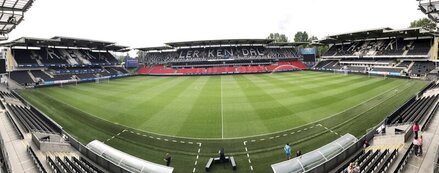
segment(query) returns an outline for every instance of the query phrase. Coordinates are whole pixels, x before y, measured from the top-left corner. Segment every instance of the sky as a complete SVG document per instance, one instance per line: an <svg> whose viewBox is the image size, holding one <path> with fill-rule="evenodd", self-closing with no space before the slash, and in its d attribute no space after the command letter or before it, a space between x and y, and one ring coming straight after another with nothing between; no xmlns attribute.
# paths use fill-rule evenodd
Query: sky
<svg viewBox="0 0 439 173"><path fill-rule="evenodd" d="M167 42L199 40L223 39L266 38L271 32L277 32L285 34L292 40L294 35L297 31L305 31L320 38L331 35L355 31L385 27L390 27L395 29L406 28L411 21L425 17L417 8L418 2L414 0L263 0L127 0L36 0L30 10L25 13L25 20L14 30L9 34L10 40L25 36L29 37L50 38L54 36L63 36L108 41L114 42L134 48L138 47L161 46Z"/></svg>

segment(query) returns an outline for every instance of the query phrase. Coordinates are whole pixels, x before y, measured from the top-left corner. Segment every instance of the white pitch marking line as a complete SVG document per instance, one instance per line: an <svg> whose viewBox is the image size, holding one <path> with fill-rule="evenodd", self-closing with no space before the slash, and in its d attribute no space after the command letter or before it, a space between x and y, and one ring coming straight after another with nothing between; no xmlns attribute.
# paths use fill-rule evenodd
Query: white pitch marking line
<svg viewBox="0 0 439 173"><path fill-rule="evenodd" d="M223 111L224 113L223 106L223 93L222 80L222 76L220 76L220 95L221 99L220 97L221 101L221 114L222 130L222 140L224 137L224 116Z"/></svg>
<svg viewBox="0 0 439 173"><path fill-rule="evenodd" d="M340 135L336 132L328 128L327 127L320 124L317 125L320 126L324 128L332 133L333 133L338 136L342 136Z"/></svg>
<svg viewBox="0 0 439 173"><path fill-rule="evenodd" d="M246 145L247 141L244 141L243 143L245 147L246 153L248 160L249 164L251 164L251 161L250 156L248 152L248 149ZM253 172L253 168L252 165L250 165L250 168Z"/></svg>
<svg viewBox="0 0 439 173"><path fill-rule="evenodd" d="M201 147L202 143L197 143L199 147L198 150L198 151L195 162L194 161L194 166L193 173L196 171L196 167L198 163L199 156L201 149Z"/></svg>
<svg viewBox="0 0 439 173"><path fill-rule="evenodd" d="M125 129L123 130L110 138L109 138L105 141L107 142L113 139L118 136L122 133L128 130Z"/></svg>

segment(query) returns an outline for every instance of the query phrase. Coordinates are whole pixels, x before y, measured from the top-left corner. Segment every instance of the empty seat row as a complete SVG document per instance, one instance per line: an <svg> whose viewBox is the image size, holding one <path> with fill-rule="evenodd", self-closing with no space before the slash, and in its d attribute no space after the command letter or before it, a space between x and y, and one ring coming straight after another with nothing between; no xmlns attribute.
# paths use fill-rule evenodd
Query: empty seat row
<svg viewBox="0 0 439 173"><path fill-rule="evenodd" d="M422 98L417 100L413 102L408 106L397 116L396 115L392 121L391 119L391 124L394 124L398 123L399 116L403 117L402 118L402 123L413 122L419 121L428 114L429 110L431 110L433 106L433 105L437 100L439 98L439 94L435 96L431 96Z"/></svg>
<svg viewBox="0 0 439 173"><path fill-rule="evenodd" d="M34 84L35 82L28 73L28 71L14 71L12 72L11 72L9 77L21 85L25 86Z"/></svg>
<svg viewBox="0 0 439 173"><path fill-rule="evenodd" d="M2 98L9 97L16 98L12 93L8 92L0 91L0 95Z"/></svg>
<svg viewBox="0 0 439 173"><path fill-rule="evenodd" d="M374 151L370 150L366 152L363 150L359 152L352 157L334 172L340 173L344 173L348 172L348 168L351 163L357 163L357 165L361 173L370 173L372 172L377 173L381 173L386 170L396 157L398 151L396 150L389 151L387 148L386 150L382 151L378 150Z"/></svg>
<svg viewBox="0 0 439 173"><path fill-rule="evenodd" d="M39 171L39 172L43 173L47 173L47 172L43 166L41 162L36 155L33 149L29 146L28 145L27 150L35 165Z"/></svg>
<svg viewBox="0 0 439 173"><path fill-rule="evenodd" d="M6 106L11 112L18 120L23 126L27 132L37 131L51 133L57 133L52 126L47 123L39 116L34 112L28 109L23 107L10 104L6 104Z"/></svg>
<svg viewBox="0 0 439 173"><path fill-rule="evenodd" d="M53 158L48 156L47 159L49 165L55 173L81 173L85 172L90 173L102 173L107 172L101 168L98 167L93 163L81 157L79 159L76 157L72 157L70 158L66 156L63 158L56 156Z"/></svg>

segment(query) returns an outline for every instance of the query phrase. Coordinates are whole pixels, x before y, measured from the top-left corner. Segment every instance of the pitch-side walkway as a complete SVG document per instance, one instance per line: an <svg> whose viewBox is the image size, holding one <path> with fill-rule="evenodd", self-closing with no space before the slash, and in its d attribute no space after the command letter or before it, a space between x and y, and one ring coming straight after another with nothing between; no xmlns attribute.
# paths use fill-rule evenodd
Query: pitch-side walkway
<svg viewBox="0 0 439 173"><path fill-rule="evenodd" d="M27 151L27 146L24 141L19 139L18 136L8 118L1 109L0 116L0 135L4 142L6 150L8 153L8 157L11 167L12 172L16 172L37 173L38 171L32 159Z"/></svg>
<svg viewBox="0 0 439 173"><path fill-rule="evenodd" d="M420 173L433 172L434 164L434 160L437 153L437 151L439 144L439 113L436 113L431 121L428 129L422 133L421 133L423 137L424 142L423 145L423 156L418 157L413 154L410 157L407 164L403 170L403 172L408 173Z"/></svg>

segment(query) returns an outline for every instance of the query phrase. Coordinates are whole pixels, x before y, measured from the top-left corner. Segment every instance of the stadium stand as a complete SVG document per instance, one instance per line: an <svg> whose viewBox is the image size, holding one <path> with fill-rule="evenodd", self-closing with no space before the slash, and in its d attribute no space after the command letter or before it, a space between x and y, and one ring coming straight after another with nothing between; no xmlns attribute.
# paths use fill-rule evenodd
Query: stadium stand
<svg viewBox="0 0 439 173"><path fill-rule="evenodd" d="M402 119L402 123L413 122L419 121L424 118L428 114L429 110L433 109L433 104L435 104L439 97L439 94L435 96L424 97L419 99L418 99L412 103L409 104L400 114L391 116L391 117L395 117L391 120L391 124L395 124L398 123L398 117L401 116L403 120Z"/></svg>
<svg viewBox="0 0 439 173"><path fill-rule="evenodd" d="M253 39L254 40L218 40L196 41L171 43L167 43L167 47L159 47L139 48L138 50L147 52L143 58L145 66L137 70L137 74L162 75L198 75L221 74L246 73L263 73L275 71L285 71L302 70L307 68L305 64L299 60L300 56L295 47L301 44L295 43L273 43L273 40L263 39L259 40ZM194 49L189 46L199 46ZM254 43L254 46L247 45Z"/></svg>
<svg viewBox="0 0 439 173"><path fill-rule="evenodd" d="M96 80L101 77L121 77L129 75L129 71L121 67L117 59L109 52L122 52L128 50L126 46L119 46L114 43L110 42L99 41L64 37L54 37L50 39L30 38L24 37L13 41L0 44L5 47L9 47L10 53L7 57L11 57L8 61L13 62L11 69L15 69L10 72L10 78L22 86L31 87L42 85L51 85L63 83L70 83ZM27 49L20 48L25 46Z"/></svg>
<svg viewBox="0 0 439 173"><path fill-rule="evenodd" d="M40 117L30 110L26 108L22 108L24 107L8 104L5 106L18 118L20 122L27 130L28 131L39 131L51 133L56 133L56 132L53 127L52 127L47 123L43 121Z"/></svg>
<svg viewBox="0 0 439 173"><path fill-rule="evenodd" d="M434 45L434 35L431 33L420 28L414 28L399 30L394 30L390 28L375 29L343 34L329 36L318 43L330 45L329 51L323 54L320 62L315 65L312 69L330 71L342 71L381 75L400 76L416 78L419 77L426 77L427 74L436 68L435 64L431 61L436 55L432 52Z"/></svg>
<svg viewBox="0 0 439 173"><path fill-rule="evenodd" d="M47 173L47 172L41 162L36 155L34 149L33 151L32 147L28 146L27 149L28 152L37 168L38 168L39 172L43 173Z"/></svg>
<svg viewBox="0 0 439 173"><path fill-rule="evenodd" d="M13 124L14 128L16 131L19 137L19 139L24 139L24 137L23 133L15 122L12 118L9 112L6 111L5 113L9 120L10 120L11 124Z"/></svg>
<svg viewBox="0 0 439 173"><path fill-rule="evenodd" d="M28 71L15 71L11 72L9 77L13 80L20 84L24 86L32 85L32 84L36 82L30 76Z"/></svg>

